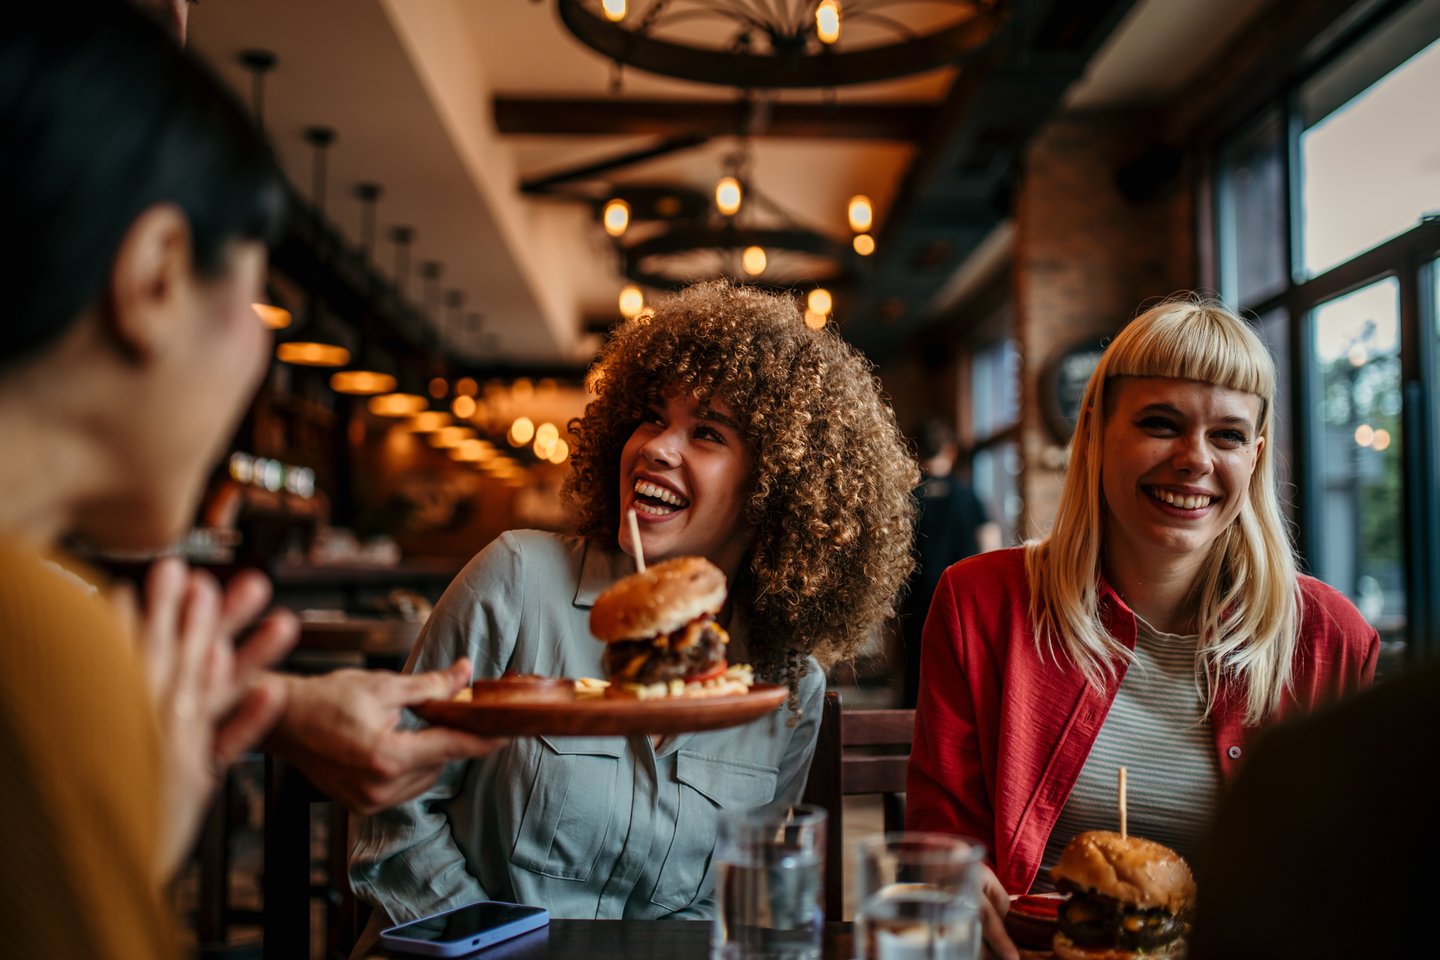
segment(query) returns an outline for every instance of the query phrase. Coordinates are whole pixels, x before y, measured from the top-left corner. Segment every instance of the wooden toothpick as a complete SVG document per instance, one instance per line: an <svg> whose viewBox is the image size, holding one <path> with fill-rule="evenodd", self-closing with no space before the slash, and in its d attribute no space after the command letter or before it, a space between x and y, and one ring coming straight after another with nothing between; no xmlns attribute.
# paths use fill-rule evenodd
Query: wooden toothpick
<svg viewBox="0 0 1440 960"><path fill-rule="evenodd" d="M631 536L635 562L639 572L646 572L646 563L640 538L635 508L631 507L627 512L628 524Z"/></svg>

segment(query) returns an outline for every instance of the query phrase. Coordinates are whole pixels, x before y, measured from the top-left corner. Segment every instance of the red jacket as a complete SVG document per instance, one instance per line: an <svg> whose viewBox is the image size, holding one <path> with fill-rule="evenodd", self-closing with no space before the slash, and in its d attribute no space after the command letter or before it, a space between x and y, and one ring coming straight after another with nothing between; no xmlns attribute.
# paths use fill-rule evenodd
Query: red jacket
<svg viewBox="0 0 1440 960"><path fill-rule="evenodd" d="M975 556L950 567L939 582L924 629L920 694L907 781L907 828L972 836L985 844L999 880L1011 894L1027 892L1039 868L1046 843L1108 712L1125 667L1103 692L1090 686L1078 670L1046 660L1035 643L1028 616L1029 594L1022 547ZM1310 577L1299 578L1305 605L1291 689L1277 717L1312 707L1368 684L1375 672L1379 636L1341 593ZM1221 690L1210 718L1220 772L1226 783L1233 777L1253 730L1242 723L1244 703L1234 690ZM1137 637L1135 615L1102 579L1098 608L1109 633L1131 650Z"/></svg>

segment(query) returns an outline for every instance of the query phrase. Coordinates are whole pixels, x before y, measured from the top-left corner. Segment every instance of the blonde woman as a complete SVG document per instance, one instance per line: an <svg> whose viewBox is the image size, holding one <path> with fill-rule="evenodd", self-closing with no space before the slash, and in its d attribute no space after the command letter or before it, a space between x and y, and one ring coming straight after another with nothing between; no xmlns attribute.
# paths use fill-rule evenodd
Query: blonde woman
<svg viewBox="0 0 1440 960"><path fill-rule="evenodd" d="M1087 385L1053 532L1039 542L966 560L948 569L937 588L926 625L915 743L908 774L908 827L974 836L990 851L984 914L985 938L1000 957L1017 956L1001 925L1007 896L1048 884L1048 869L1071 836L1085 829L1114 829L1116 767L1129 767L1129 829L1190 855L1197 850L1217 793L1241 764L1255 728L1365 685L1373 677L1379 637L1341 593L1297 572L1276 490L1271 443L1276 375L1272 358L1251 327L1218 304L1188 299L1166 301L1137 317L1110 344Z"/></svg>

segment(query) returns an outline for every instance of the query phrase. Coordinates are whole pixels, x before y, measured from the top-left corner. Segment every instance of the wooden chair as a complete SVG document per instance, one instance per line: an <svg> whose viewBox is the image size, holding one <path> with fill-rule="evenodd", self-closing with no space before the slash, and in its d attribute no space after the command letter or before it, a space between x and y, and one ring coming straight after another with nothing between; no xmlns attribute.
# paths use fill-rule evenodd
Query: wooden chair
<svg viewBox="0 0 1440 960"><path fill-rule="evenodd" d="M903 830L906 768L913 737L914 709L870 709L843 711L839 693L832 691L825 696L817 744L803 799L828 811L825 874L825 911L828 920L842 920L844 897L844 874L843 797L851 795L882 794L884 806L884 828L887 832Z"/></svg>

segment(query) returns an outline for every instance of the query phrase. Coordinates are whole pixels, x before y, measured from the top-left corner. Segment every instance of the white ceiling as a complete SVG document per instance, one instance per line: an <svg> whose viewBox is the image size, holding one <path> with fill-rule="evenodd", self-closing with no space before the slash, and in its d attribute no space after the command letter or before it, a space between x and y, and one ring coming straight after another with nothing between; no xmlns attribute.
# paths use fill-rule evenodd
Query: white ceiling
<svg viewBox="0 0 1440 960"><path fill-rule="evenodd" d="M388 275L395 260L386 233L396 223L417 228L413 262L434 258L445 263L444 287L465 290L468 307L485 315L484 360L582 362L594 351L594 338L581 333L582 317L612 313L622 279L607 240L584 205L520 196L519 180L647 145L648 138L500 136L490 116L493 95L603 97L610 91L611 65L565 32L550 0L229 0L193 9L190 41L248 101L250 80L235 58L240 50L255 47L275 51L280 63L265 82L265 123L287 173L306 196L311 190L311 151L301 138L305 126L334 126L339 139L328 155L328 212L352 243L359 240L360 206L351 193L358 181L383 184L377 262ZM1262 0L1142 0L1124 22L1071 95L1071 106L1088 109L1162 99L1188 80L1262 4ZM759 139L753 143L752 175L758 186L810 226L845 237L845 202L856 192L872 196L880 221L914 153L910 144L868 141ZM735 142L714 142L617 172L615 183L674 182L709 190ZM904 81L835 92L836 101L936 101L954 76L948 70ZM626 71L622 97L733 99L733 91ZM784 101L814 100L822 94L785 93ZM419 299L420 282L413 274L409 290Z"/></svg>

